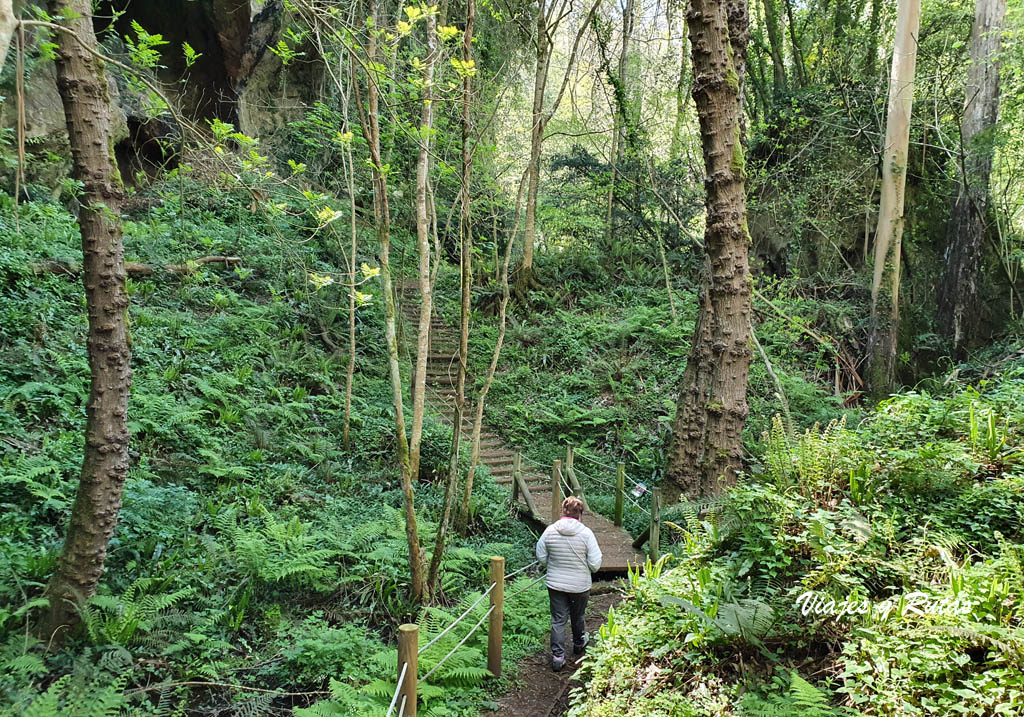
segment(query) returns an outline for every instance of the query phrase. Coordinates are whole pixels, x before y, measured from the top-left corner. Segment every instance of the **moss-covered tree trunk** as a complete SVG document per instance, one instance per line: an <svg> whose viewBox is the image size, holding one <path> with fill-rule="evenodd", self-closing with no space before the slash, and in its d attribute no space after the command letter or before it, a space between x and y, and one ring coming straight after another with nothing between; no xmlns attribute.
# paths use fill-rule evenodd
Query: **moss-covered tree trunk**
<svg viewBox="0 0 1024 717"><path fill-rule="evenodd" d="M123 485L129 469L127 411L132 373L126 311L129 303L119 214L124 192L113 157L113 114L102 64L87 48L96 48L89 0L50 0L49 10L55 19L74 33L56 32L57 55L56 60L57 84L64 108L73 163L72 175L82 186L78 216L83 250L83 279L88 320L87 352L90 369L90 392L86 409L85 446L80 480L65 540L55 571L47 589L50 605L45 637L61 640L66 627L78 621L74 603L92 596L103 573L108 544L114 532L121 506Z"/></svg>
<svg viewBox="0 0 1024 717"><path fill-rule="evenodd" d="M871 395L878 399L885 398L894 386L899 318L899 298L907 159L916 67L917 39L921 10L921 0L900 0L898 11L889 93L885 143L883 154L879 212L875 238L868 349L867 381Z"/></svg>
<svg viewBox="0 0 1024 717"><path fill-rule="evenodd" d="M465 392L471 307L473 239L472 233L470 184L472 165L471 130L472 75L467 71L462 79L461 118L460 246L461 305L460 312L460 335L455 400L453 410L453 433L442 513L435 538L435 544L428 572L427 589L432 599L436 596L436 587L459 477L459 459L465 410ZM473 61L472 45L475 20L475 0L467 0L462 59L467 68Z"/></svg>
<svg viewBox="0 0 1024 717"><path fill-rule="evenodd" d="M380 89L376 73L367 71L365 107L354 71L359 62L352 62L352 84L360 117L362 132L368 146L370 158L374 213L385 320L385 337L388 353L388 366L395 416L397 460L399 464L410 571L410 597L417 602L422 599L424 587L423 556L420 547L414 501L413 475L411 470L408 439L405 423L396 316L396 304L390 265L390 235L391 221L387 182L381 151L381 133L379 120L380 102ZM372 68L380 61L377 48L377 35L371 29L366 42L366 63ZM370 0L368 9L372 28L380 27L376 3Z"/></svg>
<svg viewBox="0 0 1024 717"><path fill-rule="evenodd" d="M523 256L520 279L524 287L529 283L532 276L533 259L536 231L536 208L540 175L540 160L546 121L544 110L544 100L550 64L551 50L548 23L548 9L545 2L541 0L538 15L536 31L536 57L533 100L531 116L531 135L524 235Z"/></svg>
<svg viewBox="0 0 1024 717"><path fill-rule="evenodd" d="M978 0L971 34L970 57L961 132L962 140L959 190L954 202L947 237L946 261L939 296L939 325L952 342L955 353L961 354L978 325L979 301L978 275L989 200L989 183L993 160L992 129L996 123L999 106L999 57L1003 24L1006 12L1006 0Z"/></svg>
<svg viewBox="0 0 1024 717"><path fill-rule="evenodd" d="M747 229L741 118L741 85L748 33L745 1L692 0L688 13L694 83L692 92L699 119L706 173L705 269L700 292L700 308L679 398L665 473L673 488L689 496L714 494L724 482L733 481L742 459L741 433L748 413L746 390L751 355L750 332L751 291L748 261L749 234Z"/></svg>

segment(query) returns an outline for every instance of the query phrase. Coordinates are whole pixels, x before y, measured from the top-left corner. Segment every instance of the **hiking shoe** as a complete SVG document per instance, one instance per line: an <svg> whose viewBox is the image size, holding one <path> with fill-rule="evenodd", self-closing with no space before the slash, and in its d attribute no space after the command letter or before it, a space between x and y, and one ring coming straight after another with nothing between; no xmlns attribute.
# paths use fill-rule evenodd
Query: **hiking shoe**
<svg viewBox="0 0 1024 717"><path fill-rule="evenodd" d="M583 637L583 642L579 645L574 645L573 652L574 656L579 656L585 653L587 646L589 642L589 635L585 633Z"/></svg>
<svg viewBox="0 0 1024 717"><path fill-rule="evenodd" d="M564 667L566 662L564 658L552 658L552 668L554 672L560 672Z"/></svg>

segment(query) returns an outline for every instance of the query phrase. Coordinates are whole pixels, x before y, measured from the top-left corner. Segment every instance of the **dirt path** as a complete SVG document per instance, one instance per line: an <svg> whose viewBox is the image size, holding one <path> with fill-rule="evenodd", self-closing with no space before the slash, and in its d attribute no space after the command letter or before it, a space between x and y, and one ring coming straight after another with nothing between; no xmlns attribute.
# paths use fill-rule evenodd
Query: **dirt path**
<svg viewBox="0 0 1024 717"><path fill-rule="evenodd" d="M481 717L558 717L568 709L571 689L580 683L573 678L578 667L572 659L560 673L554 673L551 667L549 650L545 649L520 661L517 682L519 686L501 699L497 710L483 713ZM592 634L604 623L609 608L622 600L617 581L612 582L595 583L594 590L602 593L592 597L588 605L585 628Z"/></svg>

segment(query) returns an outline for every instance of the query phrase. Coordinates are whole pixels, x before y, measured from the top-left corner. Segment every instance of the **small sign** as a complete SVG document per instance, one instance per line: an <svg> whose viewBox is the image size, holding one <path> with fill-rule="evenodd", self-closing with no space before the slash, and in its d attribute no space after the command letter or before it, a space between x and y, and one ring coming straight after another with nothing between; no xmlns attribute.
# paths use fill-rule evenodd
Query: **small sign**
<svg viewBox="0 0 1024 717"><path fill-rule="evenodd" d="M644 483L637 483L633 490L632 489L632 494L635 498L639 498L647 492L648 488Z"/></svg>

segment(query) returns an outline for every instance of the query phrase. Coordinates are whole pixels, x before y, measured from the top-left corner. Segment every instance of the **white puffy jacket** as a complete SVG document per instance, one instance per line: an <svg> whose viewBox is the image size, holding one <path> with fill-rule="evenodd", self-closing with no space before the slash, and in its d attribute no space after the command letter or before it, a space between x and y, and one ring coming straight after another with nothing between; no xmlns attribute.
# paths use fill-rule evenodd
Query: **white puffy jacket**
<svg viewBox="0 0 1024 717"><path fill-rule="evenodd" d="M536 546L536 557L547 569L546 584L549 588L571 593L580 593L590 590L592 583L591 574L599 569L602 563L602 554L592 530L578 520L568 517L563 517L545 529Z"/></svg>

